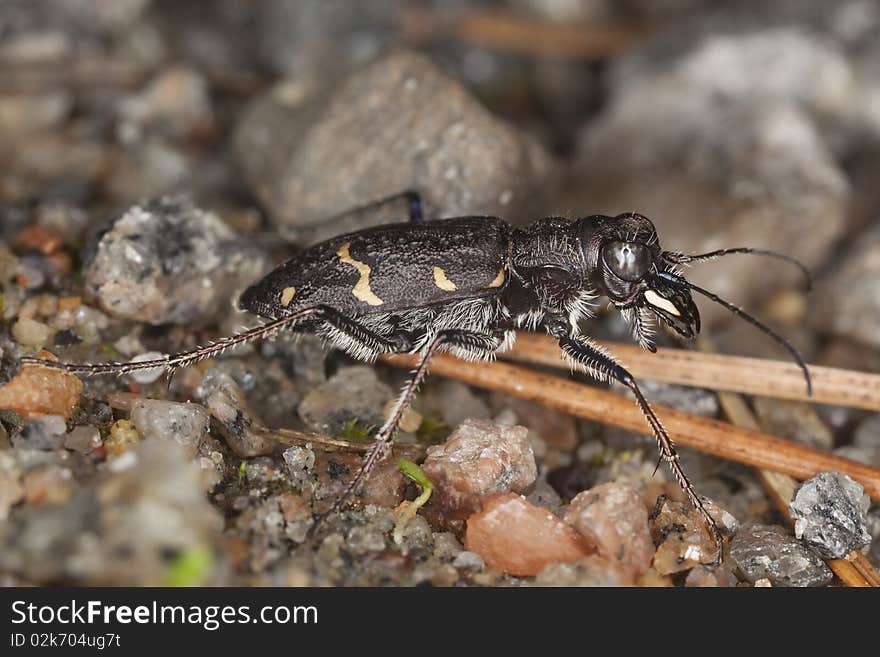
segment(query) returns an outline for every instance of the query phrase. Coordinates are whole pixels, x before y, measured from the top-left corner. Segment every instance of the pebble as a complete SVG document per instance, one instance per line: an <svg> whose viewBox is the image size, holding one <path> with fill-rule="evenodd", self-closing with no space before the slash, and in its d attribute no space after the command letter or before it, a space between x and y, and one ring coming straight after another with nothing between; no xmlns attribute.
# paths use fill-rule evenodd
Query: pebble
<svg viewBox="0 0 880 657"><path fill-rule="evenodd" d="M700 564L710 564L714 562L718 550L713 536L707 527L702 516L687 503L666 499L652 515L651 533L657 548L654 554L653 566L661 576L688 570ZM704 498L703 502L723 533L731 534L736 532L738 526L735 518L712 502Z"/></svg>
<svg viewBox="0 0 880 657"><path fill-rule="evenodd" d="M531 445L527 438L528 430L520 426L502 426L484 419L468 419L457 428L444 444L429 447L421 467L434 486L434 492L425 511L444 528L454 528L465 518L480 508L480 501L488 496L509 492L524 492L537 478L537 469Z"/></svg>
<svg viewBox="0 0 880 657"><path fill-rule="evenodd" d="M711 567L703 565L697 565L689 571L684 583L685 587L692 588L735 587L738 581L734 574L727 568L723 565L720 567Z"/></svg>
<svg viewBox="0 0 880 657"><path fill-rule="evenodd" d="M159 133L179 138L196 137L210 130L213 122L208 81L196 70L182 65L173 65L162 71L139 93L121 102L118 107L122 120L129 124L126 128L147 132L152 135Z"/></svg>
<svg viewBox="0 0 880 657"><path fill-rule="evenodd" d="M21 483L21 469L14 454L8 450L0 450L0 524L7 520L11 508L24 497L24 489Z"/></svg>
<svg viewBox="0 0 880 657"><path fill-rule="evenodd" d="M142 385L146 385L154 382L160 378L167 370L163 367L158 367L153 369L141 370L136 371L129 374L132 380ZM130 359L130 362L140 362L164 358L166 354L154 351L149 351L137 355Z"/></svg>
<svg viewBox="0 0 880 657"><path fill-rule="evenodd" d="M393 389L379 380L374 369L367 366L344 367L324 383L314 388L303 398L298 407L299 416L310 429L317 432L337 436L351 420L356 420L359 426L379 428L383 420L382 411L387 401L395 396Z"/></svg>
<svg viewBox="0 0 880 657"><path fill-rule="evenodd" d="M819 416L811 404L801 402L775 399L759 396L754 399L753 403L755 412L759 419L762 426L768 433L793 440L819 449L830 450L833 446L834 438L832 430Z"/></svg>
<svg viewBox="0 0 880 657"><path fill-rule="evenodd" d="M148 399L140 399L132 402L130 416L132 422L139 432L146 440L173 441L180 445L189 458L195 457L200 441L209 433L210 415L202 405L191 403L180 403Z"/></svg>
<svg viewBox="0 0 880 657"><path fill-rule="evenodd" d="M124 419L120 419L113 423L110 429L108 438L103 442L107 452L108 458L120 458L133 447L140 443L141 439L139 434L130 420Z"/></svg>
<svg viewBox="0 0 880 657"><path fill-rule="evenodd" d="M861 549L872 542L867 526L867 512L870 506L870 500L863 487L845 474L834 472L822 472L802 483L789 506L795 525L795 537L802 539L825 558L843 558L852 551Z"/></svg>
<svg viewBox="0 0 880 657"><path fill-rule="evenodd" d="M850 458L875 467L880 467L880 413L874 413L862 420L856 427L852 435L852 444L841 447L835 450L835 454Z"/></svg>
<svg viewBox="0 0 880 657"><path fill-rule="evenodd" d="M282 453L283 460L287 466L291 479L298 489L302 489L306 483L312 480L312 474L316 460L315 452L307 447L291 446Z"/></svg>
<svg viewBox="0 0 880 657"><path fill-rule="evenodd" d="M626 572L619 564L600 555L590 555L576 560L565 563L551 563L544 567L537 575L534 580L534 585L542 587L610 587L633 586L633 580L631 574Z"/></svg>
<svg viewBox="0 0 880 657"><path fill-rule="evenodd" d="M493 405L497 408L511 408L515 414L518 422L526 426L550 446L567 451L573 450L577 445L578 440L576 423L573 416L555 411L539 403L496 393L492 397Z"/></svg>
<svg viewBox="0 0 880 657"><path fill-rule="evenodd" d="M423 418L421 414L417 412L411 407L407 407L404 411L399 421L398 426L400 431L408 433L415 433L418 429L422 422ZM388 420L391 416L395 409L397 401L393 399L387 401L382 411L383 422Z"/></svg>
<svg viewBox="0 0 880 657"><path fill-rule="evenodd" d="M622 571L635 578L645 573L651 566L654 549L648 523L648 514L639 492L632 488L610 481L582 492L573 499L566 509L564 520L575 528L595 546L600 556L617 563Z"/></svg>
<svg viewBox="0 0 880 657"><path fill-rule="evenodd" d="M853 248L836 256L830 272L818 280L814 291L810 296L810 323L824 333L848 338L875 348L880 347L880 299L877 294L876 282L880 276L880 226L874 226L853 239Z"/></svg>
<svg viewBox="0 0 880 657"><path fill-rule="evenodd" d="M263 253L243 240L214 213L202 210L185 199L163 197L131 208L115 221L110 229L101 238L94 257L85 269L85 287L97 300L102 310L115 317L157 324L207 323L220 312L228 313L233 292L252 282L268 269L269 263Z"/></svg>
<svg viewBox="0 0 880 657"><path fill-rule="evenodd" d="M448 562L454 561L457 555L465 549L456 537L453 532L435 532L433 535L433 556L441 561Z"/></svg>
<svg viewBox="0 0 880 657"><path fill-rule="evenodd" d="M70 468L54 465L48 465L29 470L22 479L25 500L29 505L38 506L48 504L62 504L70 498L76 487Z"/></svg>
<svg viewBox="0 0 880 657"><path fill-rule="evenodd" d="M275 444L264 432L259 430L260 424L255 418L240 387L231 375L217 365L207 371L195 394L203 400L211 415L217 422L217 428L232 451L241 458L248 458L270 453L274 448Z"/></svg>
<svg viewBox="0 0 880 657"><path fill-rule="evenodd" d="M442 419L446 426L452 428L457 427L470 418L488 419L492 416L489 406L471 387L460 382L446 379L440 380L429 380L425 388L416 400L416 405L424 415Z"/></svg>
<svg viewBox="0 0 880 657"><path fill-rule="evenodd" d="M482 570L484 566L484 562L481 556L477 553L465 550L458 553L455 557L452 562L453 567L460 570L468 570L476 572Z"/></svg>
<svg viewBox="0 0 880 657"><path fill-rule="evenodd" d="M538 143L497 119L426 57L399 49L376 60L344 80L317 91L292 97L282 92L291 85L287 82L256 99L237 127L236 154L246 178L274 221L291 236L307 234L312 240L367 225L363 217L351 225L332 218L342 212L409 189L419 189L433 216L480 215L511 215L544 190L554 168L551 159ZM373 221L391 221L377 213Z"/></svg>
<svg viewBox="0 0 880 657"><path fill-rule="evenodd" d="M0 386L0 409L7 409L28 417L37 417L43 415L59 415L68 420L78 406L84 383L74 375L64 371L35 365L24 365L12 379ZM50 353L43 351L36 353L37 358L55 358Z"/></svg>
<svg viewBox="0 0 880 657"><path fill-rule="evenodd" d="M95 427L90 425L82 425L74 428L65 436L63 446L67 449L83 454L88 454L101 447L103 443L101 437L99 430Z"/></svg>
<svg viewBox="0 0 880 657"><path fill-rule="evenodd" d="M643 393L653 404L670 406L691 413L707 417L717 417L719 413L719 402L714 392L710 390L655 381L647 379L639 383ZM615 382L612 387L617 391L630 397L634 398L631 390L621 384Z"/></svg>
<svg viewBox="0 0 880 657"><path fill-rule="evenodd" d="M18 434L14 434L12 438L13 446L24 449L53 450L60 448L63 444L66 431L66 423L63 417L56 415L49 415L31 420Z"/></svg>
<svg viewBox="0 0 880 657"><path fill-rule="evenodd" d="M467 522L464 544L468 551L476 552L492 568L518 576L535 576L548 564L574 561L589 554L591 550L585 538L575 530L545 509L532 505L523 497L514 493L504 493L485 500L482 510L470 516Z"/></svg>
<svg viewBox="0 0 880 657"><path fill-rule="evenodd" d="M801 587L810 586L821 586L830 582L834 574L814 551L777 526L752 525L739 531L730 543L730 557L735 563L745 579L755 584L760 580L766 578L775 586Z"/></svg>
<svg viewBox="0 0 880 657"><path fill-rule="evenodd" d="M345 491L363 462L363 456L359 454L343 453L317 452L314 469L317 483L314 496L328 506L334 503ZM393 460L383 460L374 468L359 494L355 496L363 504L373 504L378 506L394 508L403 500L407 480Z"/></svg>

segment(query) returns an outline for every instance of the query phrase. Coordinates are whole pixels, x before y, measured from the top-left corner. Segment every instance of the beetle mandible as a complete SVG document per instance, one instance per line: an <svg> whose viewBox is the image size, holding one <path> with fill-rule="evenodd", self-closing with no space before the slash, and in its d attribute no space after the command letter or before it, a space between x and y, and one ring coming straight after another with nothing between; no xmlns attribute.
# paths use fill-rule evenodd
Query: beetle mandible
<svg viewBox="0 0 880 657"><path fill-rule="evenodd" d="M126 363L72 364L26 357L21 360L85 375L163 368L170 371L215 355L232 346L269 337L284 329L318 334L331 346L367 362L388 353L418 353L419 361L351 484L330 511L336 510L364 482L377 462L389 455L392 440L402 416L427 373L430 358L440 349L469 360L489 359L513 345L516 330L541 330L553 337L572 366L601 381L622 383L631 390L658 444L661 461L665 461L692 505L700 512L715 539L721 560L721 533L682 468L673 441L643 395L634 377L607 352L580 331L580 320L591 316L601 297L606 297L631 325L634 338L642 347L654 351L653 326L658 319L684 338L692 339L700 332L700 316L690 292L706 296L767 333L788 350L803 371L809 394L811 385L808 369L794 346L755 318L714 294L685 280L680 266L734 253L769 255L801 264L778 253L742 247L691 255L661 249L654 223L634 211L613 216L594 215L571 220L561 217L546 217L521 230L494 216L468 216L423 222L419 195L409 191L410 222L377 226L331 238L301 251L243 292L238 306L267 320L265 324L195 349L157 359Z"/></svg>

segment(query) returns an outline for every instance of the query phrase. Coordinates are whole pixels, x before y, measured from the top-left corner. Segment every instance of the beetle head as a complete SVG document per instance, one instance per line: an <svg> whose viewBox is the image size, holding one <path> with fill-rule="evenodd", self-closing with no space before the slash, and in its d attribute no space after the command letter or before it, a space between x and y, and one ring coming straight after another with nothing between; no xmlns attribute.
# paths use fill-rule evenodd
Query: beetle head
<svg viewBox="0 0 880 657"><path fill-rule="evenodd" d="M678 273L661 251L656 231L651 221L640 214L627 213L612 217L594 217L596 228L590 240L596 262L594 282L601 292L621 311L637 311L630 316L641 317L641 310L649 310L681 336L690 339L700 332L699 312L687 287L662 275Z"/></svg>

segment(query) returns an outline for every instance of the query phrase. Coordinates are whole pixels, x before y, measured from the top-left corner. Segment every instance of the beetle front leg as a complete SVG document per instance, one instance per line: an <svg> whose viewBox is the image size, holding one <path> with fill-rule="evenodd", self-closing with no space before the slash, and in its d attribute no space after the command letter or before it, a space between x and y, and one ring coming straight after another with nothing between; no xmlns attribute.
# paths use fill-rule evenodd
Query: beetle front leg
<svg viewBox="0 0 880 657"><path fill-rule="evenodd" d="M682 467L672 439L645 398L631 373L602 349L581 336L574 337L567 330L564 334L557 328L550 331L557 339L564 354L575 364L600 381L617 381L628 387L635 396L636 402L646 419L657 442L661 458L667 465L691 503L703 517L715 540L718 550L715 563L720 563L723 549L723 541L721 533L715 521L708 512Z"/></svg>

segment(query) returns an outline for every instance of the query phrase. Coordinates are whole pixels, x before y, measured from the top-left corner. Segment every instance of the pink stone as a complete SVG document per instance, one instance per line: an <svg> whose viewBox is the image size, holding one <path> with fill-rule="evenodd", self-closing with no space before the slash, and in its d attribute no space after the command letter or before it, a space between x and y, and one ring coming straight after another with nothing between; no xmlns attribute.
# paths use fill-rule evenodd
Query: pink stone
<svg viewBox="0 0 880 657"><path fill-rule="evenodd" d="M545 509L531 504L523 496L512 493L505 493L483 500L483 510L468 518L465 539L466 550L478 553L488 565L498 570L519 576L535 576L548 564L570 562L590 554L592 550L584 537L560 519Z"/></svg>
<svg viewBox="0 0 880 657"><path fill-rule="evenodd" d="M634 578L646 573L650 566L655 551L648 524L648 514L638 491L622 484L610 482L594 487L577 495L566 509L564 519L595 545L600 555L619 564L624 571Z"/></svg>
<svg viewBox="0 0 880 657"><path fill-rule="evenodd" d="M537 470L531 445L527 438L528 429L520 426L502 426L486 420L472 418L464 421L444 444L428 448L426 458L421 467L435 487L428 515L440 527L459 530L461 522L481 507L481 500L489 496L512 491L523 492L536 480Z"/></svg>

